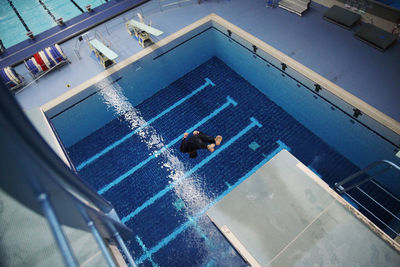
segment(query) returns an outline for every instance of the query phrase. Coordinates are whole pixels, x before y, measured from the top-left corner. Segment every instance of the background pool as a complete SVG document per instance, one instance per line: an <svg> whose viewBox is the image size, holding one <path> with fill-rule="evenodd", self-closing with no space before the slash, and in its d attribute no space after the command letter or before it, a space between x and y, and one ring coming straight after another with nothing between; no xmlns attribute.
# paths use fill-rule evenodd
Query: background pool
<svg viewBox="0 0 400 267"><path fill-rule="evenodd" d="M57 24L39 2L40 1L24 0L11 0L11 1L31 31L36 35L49 29ZM12 46L27 39L26 33L27 31L13 10L8 0L1 0L0 9L0 25L1 39L5 47L7 48ZM70 0L41 0L43 2L54 16L57 19L61 17L66 21L82 13ZM85 6L90 5L94 8L104 3L104 0L73 0L81 9L85 10Z"/></svg>

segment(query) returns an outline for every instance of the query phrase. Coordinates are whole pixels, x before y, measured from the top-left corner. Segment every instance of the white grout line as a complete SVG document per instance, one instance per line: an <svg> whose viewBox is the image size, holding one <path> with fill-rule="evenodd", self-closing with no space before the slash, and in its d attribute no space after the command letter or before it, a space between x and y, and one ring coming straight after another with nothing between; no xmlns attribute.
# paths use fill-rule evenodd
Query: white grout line
<svg viewBox="0 0 400 267"><path fill-rule="evenodd" d="M332 200L332 202L316 217L299 233L298 233L294 239L290 242L266 265L269 266L284 252L291 246L291 244L295 242L307 229L329 209L335 202L335 200Z"/></svg>

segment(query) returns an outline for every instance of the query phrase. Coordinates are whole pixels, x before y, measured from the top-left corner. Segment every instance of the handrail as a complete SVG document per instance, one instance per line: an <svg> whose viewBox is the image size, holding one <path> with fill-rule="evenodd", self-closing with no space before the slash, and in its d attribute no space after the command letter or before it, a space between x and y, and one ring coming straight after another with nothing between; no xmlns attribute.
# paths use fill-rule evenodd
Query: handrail
<svg viewBox="0 0 400 267"><path fill-rule="evenodd" d="M94 34L94 38L96 38L100 39L102 43L106 45L107 47L111 47L111 42L102 35L101 32L100 32L97 30L95 30Z"/></svg>
<svg viewBox="0 0 400 267"><path fill-rule="evenodd" d="M335 183L335 187L336 191L340 194L350 190L365 183L382 174L393 168L398 171L400 172L400 167L393 163L387 160L382 160L374 162L365 168L344 179L338 183ZM353 180L359 176L374 168L379 165L383 165L382 164L388 165L385 169L353 185L346 188L343 187L344 184L349 182Z"/></svg>
<svg viewBox="0 0 400 267"><path fill-rule="evenodd" d="M375 199L366 192L359 187L359 186L370 181L393 199L400 203L400 199L395 196L373 180L391 169L393 169L400 173L400 167L393 163L387 160L381 160L373 163L369 165L365 168L351 175L339 182L335 184L334 189L340 194L345 194L357 204L365 210L381 223L389 230L397 236L399 233L391 227L386 222L382 220L370 210L365 206L363 205L347 192L350 190L355 188L359 190L363 194L378 206L383 209L386 214L390 214L394 220L396 220L400 222L400 218L394 214L387 208L381 204ZM385 167L372 175L368 175L368 177L363 179L360 181L350 185L351 186L344 187L344 185L352 181L360 176L373 169L381 165L385 165Z"/></svg>
<svg viewBox="0 0 400 267"><path fill-rule="evenodd" d="M67 225L74 228L91 232L104 256L110 266L115 266L114 261L105 246L103 239L114 237L126 255L131 266L136 266L121 237L127 238L132 235L132 230L122 224L117 217L113 206L106 200L77 177L55 153L43 139L30 122L4 84L0 83L0 120L5 129L2 145L2 157L8 152L13 150L14 156L19 155L19 164L9 164L15 161L15 157L3 157L2 166L9 165L9 169L5 170L5 174L0 183L0 187L16 200L31 210L44 215L48 221L57 244L67 266L78 266L77 262L70 245L61 225ZM82 217L87 224L82 224ZM12 144L6 140L14 140Z"/></svg>
<svg viewBox="0 0 400 267"><path fill-rule="evenodd" d="M192 1L190 0L177 0L173 2L164 4L161 3L167 0L158 0L158 4L159 4L160 11L163 11L163 8L166 7L176 5L178 5L180 8L182 3Z"/></svg>
<svg viewBox="0 0 400 267"><path fill-rule="evenodd" d="M348 197L358 205L362 207L364 209L375 218L380 222L392 232L397 236L400 233L398 233L392 228L383 221L378 217L371 211L350 195L347 193L345 193Z"/></svg>

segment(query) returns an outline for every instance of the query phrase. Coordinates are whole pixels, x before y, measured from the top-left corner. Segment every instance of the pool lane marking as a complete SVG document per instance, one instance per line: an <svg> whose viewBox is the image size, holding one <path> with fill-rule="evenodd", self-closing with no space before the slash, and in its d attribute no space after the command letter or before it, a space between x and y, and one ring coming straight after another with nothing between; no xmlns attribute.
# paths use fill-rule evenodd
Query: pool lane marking
<svg viewBox="0 0 400 267"><path fill-rule="evenodd" d="M192 220L187 221L178 227L170 234L166 237L162 239L159 243L150 249L137 260L136 264L140 264L144 261L150 256L157 252L162 248L166 246L167 244L173 240L180 234L193 225L193 221L196 221L207 212L209 208L210 208L218 202L254 173L266 163L270 160L282 150L285 149L290 151L290 148L285 144L279 140L276 142L279 146L259 163L255 166L247 173L242 177L233 185L227 189L211 202L204 208L199 212L196 215L192 216Z"/></svg>
<svg viewBox="0 0 400 267"><path fill-rule="evenodd" d="M148 254L148 251L146 247L141 239L138 235L136 235L136 239L139 244L146 255L147 254ZM158 267L160 266L156 263L154 261L151 256L152 255L147 255L149 256L147 257L152 264L153 267Z"/></svg>
<svg viewBox="0 0 400 267"><path fill-rule="evenodd" d="M237 134L228 141L223 144L219 149L217 149L207 157L175 181L167 186L149 199L144 202L144 203L129 214L121 219L122 222L125 223L141 212L144 209L152 204L163 196L171 190L177 185L195 172L209 162L214 158L220 153L227 148L245 134L249 131L255 126L262 127L262 126L254 117L250 117L251 123Z"/></svg>
<svg viewBox="0 0 400 267"><path fill-rule="evenodd" d="M229 189L231 186L226 180L225 183Z"/></svg>
<svg viewBox="0 0 400 267"><path fill-rule="evenodd" d="M152 118L144 124L138 128L111 144L101 151L97 153L76 167L78 171L90 164L108 152L128 139L143 129L175 108L208 86L208 85L215 86L215 85L209 78L205 78L205 83L201 86L188 95L181 99L171 106L160 113L156 116Z"/></svg>
<svg viewBox="0 0 400 267"><path fill-rule="evenodd" d="M212 243L210 241L207 236L204 232L200 227L197 222L197 220L187 214L186 216L189 222L190 221L192 223L196 231L201 238L204 239L204 240L209 247L212 248L214 247Z"/></svg>
<svg viewBox="0 0 400 267"><path fill-rule="evenodd" d="M141 162L120 176L111 182L106 185L98 191L99 194L103 194L113 187L118 184L125 179L141 168L168 148L172 146L176 143L181 140L182 136L180 135L158 151L156 151L146 159ZM205 123L212 118L219 114L219 113L230 105L237 106L237 102L227 95L226 99L227 99L226 103L221 106L205 117L196 124L190 128L185 131L187 132L191 132L195 130L200 126Z"/></svg>

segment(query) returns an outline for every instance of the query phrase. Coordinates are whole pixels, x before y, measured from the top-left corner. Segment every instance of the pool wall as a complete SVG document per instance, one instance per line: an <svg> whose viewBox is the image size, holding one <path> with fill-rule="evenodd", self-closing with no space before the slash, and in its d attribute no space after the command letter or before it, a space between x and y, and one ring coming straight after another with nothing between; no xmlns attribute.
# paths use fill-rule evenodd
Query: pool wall
<svg viewBox="0 0 400 267"><path fill-rule="evenodd" d="M218 35L215 41L217 56L229 66L280 106L297 120L329 144L336 150L361 168L365 167L375 161L385 159L389 160L399 165L400 160L395 154L399 151L400 143L400 137L398 133L399 123L386 116L355 97L340 94L346 101L337 96L333 92L342 93L344 90L286 56L265 44L257 44L256 54L252 44L262 42L258 40L246 41L255 38L237 27L218 17L218 22L213 21L213 26L225 35ZM391 188L395 192L400 193L400 187L392 176L384 176L380 181ZM359 109L363 115L354 118L354 109ZM368 115L377 115L377 119L386 124L386 127ZM309 73L309 77L313 77L314 81L299 73ZM315 89L317 83L322 87L318 93ZM283 62L286 66L285 70L281 70ZM339 181L346 177L337 177ZM230 38L228 30L232 33ZM297 67L296 71L293 67Z"/></svg>
<svg viewBox="0 0 400 267"><path fill-rule="evenodd" d="M132 105L136 105L213 56L217 56L300 122L324 140L340 153L362 168L376 160L387 159L400 165L400 159L395 156L400 144L400 124L316 73L216 15L211 14L111 68L44 106L47 116L51 118L61 136L68 131L68 138L63 138L66 146L72 145L114 118L97 96L88 98L92 94L105 86L111 86L114 81L125 88L124 94L130 101ZM73 116L55 116L74 104ZM400 192L399 184L388 180L382 183L390 186L396 192ZM222 34L203 32L212 26ZM80 131L71 135L71 123ZM362 115L356 118L353 114L355 109L359 109ZM124 77L133 75L134 79L124 79ZM322 89L316 92L316 84ZM84 98L90 101L80 102ZM339 181L346 177L337 177ZM86 106L91 106L89 113ZM135 80L132 85L129 80ZM286 66L284 71L282 63Z"/></svg>
<svg viewBox="0 0 400 267"><path fill-rule="evenodd" d="M133 61L129 60L122 62L124 68L119 64L92 79L88 83L93 84L86 89L75 88L78 93L61 104L49 110L46 114L52 121L58 132L63 138L64 145L68 147L87 136L108 122L115 118L115 114L109 110L99 94L94 94L103 88L111 87L116 88L124 88L123 94L130 102L134 107L171 83L206 61L215 55L214 43L209 41L215 39L214 32L205 30L211 27L211 21L204 23L187 33L180 36L172 41L163 45L155 44L157 45L146 49L149 53ZM68 116L60 116L60 113L68 109ZM74 128L79 130L71 132L71 123L74 123ZM178 44L180 49L174 49ZM194 47L202 50L191 49ZM107 77L107 73L112 73L108 76ZM130 82L134 79L134 83Z"/></svg>

